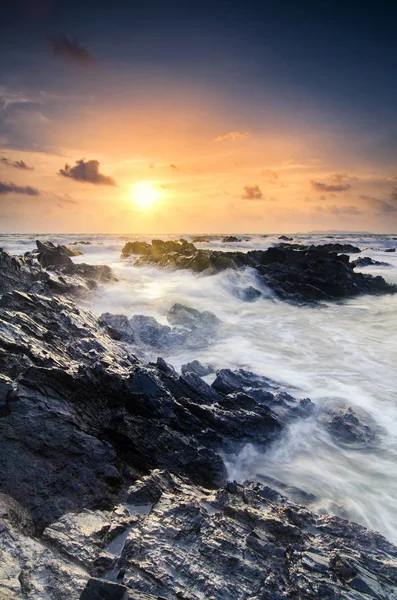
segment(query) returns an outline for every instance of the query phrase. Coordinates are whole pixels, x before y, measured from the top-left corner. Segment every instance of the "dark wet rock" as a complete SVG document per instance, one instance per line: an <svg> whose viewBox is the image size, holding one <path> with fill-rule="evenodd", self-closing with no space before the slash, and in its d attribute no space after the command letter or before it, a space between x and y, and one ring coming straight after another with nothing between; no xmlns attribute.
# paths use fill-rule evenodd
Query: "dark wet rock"
<svg viewBox="0 0 397 600"><path fill-rule="evenodd" d="M351 263L352 264L354 268L358 267L373 266L371 265L378 266L390 266L390 264L385 262L379 261L376 260L366 256L364 257L360 257Z"/></svg>
<svg viewBox="0 0 397 600"><path fill-rule="evenodd" d="M93 244L89 241L74 241L69 244L69 246L78 245L89 245Z"/></svg>
<svg viewBox="0 0 397 600"><path fill-rule="evenodd" d="M191 239L193 244L196 243L208 243L210 242L210 238L207 236L196 236Z"/></svg>
<svg viewBox="0 0 397 600"><path fill-rule="evenodd" d="M351 253L360 251L360 249L349 244L328 244L307 247L298 245L296 249L290 244L283 244L264 250L255 250L245 253L236 251L226 252L202 249L197 249L193 244L178 242L165 242L153 240L152 245L148 245L143 256L138 259L136 265L155 264L161 267L170 267L201 272L215 273L227 269L253 268L261 281L280 299L300 303L330 301L362 294L396 293L397 285L389 284L380 276L376 277L354 271L354 266L350 261L348 256L340 253L344 251Z"/></svg>
<svg viewBox="0 0 397 600"><path fill-rule="evenodd" d="M224 243L234 243L241 242L242 240L242 239L235 236L227 236L222 239L223 244Z"/></svg>
<svg viewBox="0 0 397 600"><path fill-rule="evenodd" d="M318 497L295 486L284 483L272 477L261 474L256 474L255 476L258 481L262 482L271 487L274 491L274 497L277 498L279 493L289 498L293 501L304 506L309 506L319 500Z"/></svg>
<svg viewBox="0 0 397 600"><path fill-rule="evenodd" d="M182 374L189 373L194 373L199 376L203 377L210 374L215 372L215 367L209 363L205 365L197 360L193 361L188 363L184 365L182 365L181 370Z"/></svg>
<svg viewBox="0 0 397 600"><path fill-rule="evenodd" d="M66 265L73 264L70 258L71 252L66 246L60 246L62 245L55 246L51 241L43 242L37 239L36 243L38 251L37 257L40 264L44 267Z"/></svg>
<svg viewBox="0 0 397 600"><path fill-rule="evenodd" d="M362 421L355 413L351 407L349 407L329 416L326 425L329 432L336 441L344 444L370 446L376 441L377 435L374 429L370 426Z"/></svg>
<svg viewBox="0 0 397 600"><path fill-rule="evenodd" d="M249 392L253 389L270 390L278 389L274 381L266 377L256 375L249 371L242 369L235 371L228 369L222 369L217 372L217 376L212 385L213 388L219 392L224 394L228 394L236 392Z"/></svg>
<svg viewBox="0 0 397 600"><path fill-rule="evenodd" d="M172 325L184 327L190 329L202 328L209 330L216 330L222 321L213 313L209 311L203 311L201 312L193 308L177 303L175 303L168 313L168 320Z"/></svg>
<svg viewBox="0 0 397 600"><path fill-rule="evenodd" d="M361 249L358 247L348 243L343 244L339 243L329 243L327 244L322 244L316 247L326 252L331 252L351 254L352 253L360 253Z"/></svg>
<svg viewBox="0 0 397 600"><path fill-rule="evenodd" d="M272 412L273 417L276 417L278 425L284 425L291 419L299 417L304 418L310 416L314 409L314 404L307 398L297 400L285 391L280 390L275 382L266 377L257 375L251 372L241 369L234 371L227 369L218 370L217 376L212 386L217 392L225 394L224 404L226 399L232 408L240 405L252 410L254 406L258 409L261 406Z"/></svg>
<svg viewBox="0 0 397 600"><path fill-rule="evenodd" d="M293 241L293 238L291 237L285 236L287 235L282 235L278 237L279 240L288 241Z"/></svg>
<svg viewBox="0 0 397 600"><path fill-rule="evenodd" d="M111 269L104 265L74 264L68 256L69 263L43 268L37 259L37 255L30 252L26 253L24 257L15 257L0 249L0 268L1 272L0 293L16 290L47 296L66 294L83 298L89 296L98 283L116 281Z"/></svg>
<svg viewBox="0 0 397 600"><path fill-rule="evenodd" d="M128 589L123 585L94 578L88 580L85 588L80 597L80 600L129 600Z"/></svg>
<svg viewBox="0 0 397 600"><path fill-rule="evenodd" d="M262 292L256 288L252 286L248 286L248 287L240 289L238 288L234 290L234 295L243 301L248 302L255 302L258 298L262 296Z"/></svg>
<svg viewBox="0 0 397 600"><path fill-rule="evenodd" d="M385 252L393 253L396 252L396 248L389 248L385 249Z"/></svg>

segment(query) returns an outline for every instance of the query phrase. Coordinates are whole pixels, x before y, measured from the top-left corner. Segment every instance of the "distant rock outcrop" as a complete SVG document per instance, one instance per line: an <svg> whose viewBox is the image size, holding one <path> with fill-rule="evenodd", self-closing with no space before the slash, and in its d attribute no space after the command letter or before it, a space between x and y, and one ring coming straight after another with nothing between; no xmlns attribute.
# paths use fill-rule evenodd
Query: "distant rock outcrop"
<svg viewBox="0 0 397 600"><path fill-rule="evenodd" d="M340 252L358 253L360 249L349 244L329 244L308 247L297 245L283 244L263 250L255 250L247 252L225 252L206 249L198 249L191 243L184 241L167 241L153 240L152 245L137 246L138 242L126 243L121 254L126 257L132 254L141 254L135 263L139 266L147 263L199 272L215 273L226 269L253 268L259 276L260 281L273 291L280 299L301 303L346 298L365 293L370 294L396 293L397 285L389 284L380 276L375 277L354 271L355 264L350 262L349 257ZM247 300L253 300L260 294L253 290L247 294Z"/></svg>

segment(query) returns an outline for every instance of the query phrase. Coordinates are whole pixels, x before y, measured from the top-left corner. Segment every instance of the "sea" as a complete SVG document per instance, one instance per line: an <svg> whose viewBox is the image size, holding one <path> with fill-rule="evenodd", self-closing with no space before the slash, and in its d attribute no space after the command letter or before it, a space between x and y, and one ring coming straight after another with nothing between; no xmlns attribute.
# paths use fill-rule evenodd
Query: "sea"
<svg viewBox="0 0 397 600"><path fill-rule="evenodd" d="M121 258L121 251L126 241L183 238L191 240L193 236L180 234L171 236L87 234L0 234L0 246L13 254L20 255L34 248L36 238L62 244L84 241L91 244L74 246L84 253L74 261L110 265L119 282L100 286L88 299L78 301L97 315L108 312L130 316L139 314L151 316L167 325L167 313L176 302L203 311L212 311L222 322L222 327L208 345L198 348L165 349L161 354L178 371L184 363L194 360L220 368L246 369L276 380L297 398L309 397L317 407L312 417L293 422L281 438L266 450L248 445L225 457L230 479L241 481L249 479L268 478L313 495L310 507L315 510L345 517L378 531L397 544L397 295L363 296L336 302L323 302L318 306L297 306L280 300L258 279L254 270L226 271L214 275L146 266L136 267L133 259ZM359 247L362 253L351 255L352 259L363 256L387 262L389 266L371 266L360 268L362 272L383 276L388 282L397 283L397 252L384 252L397 246L397 235L334 233L290 234L296 244L350 243ZM344 444L336 441L324 425L323 415L350 408L377 433L372 445ZM242 241L235 243L222 243L223 234L207 236L207 241L196 243L197 247L226 251L264 249L279 243L279 235L237 235ZM248 285L259 289L263 294L254 302L242 301L242 292ZM141 358L147 361L155 360L159 353L144 348Z"/></svg>

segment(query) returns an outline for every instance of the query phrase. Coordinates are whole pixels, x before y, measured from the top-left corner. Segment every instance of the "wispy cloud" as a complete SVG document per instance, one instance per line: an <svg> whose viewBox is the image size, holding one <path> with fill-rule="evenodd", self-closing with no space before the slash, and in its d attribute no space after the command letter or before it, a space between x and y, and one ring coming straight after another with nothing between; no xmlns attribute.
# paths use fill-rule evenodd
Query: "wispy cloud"
<svg viewBox="0 0 397 600"><path fill-rule="evenodd" d="M6 166L12 167L24 170L31 170L35 169L33 167L29 167L23 160L12 161L5 157L0 157L0 162Z"/></svg>
<svg viewBox="0 0 397 600"><path fill-rule="evenodd" d="M279 177L276 171L268 169L261 169L260 173L264 180L269 183L276 183L279 179Z"/></svg>
<svg viewBox="0 0 397 600"><path fill-rule="evenodd" d="M333 192L335 193L349 191L347 190L351 189L351 185L349 184L328 184L311 180L311 184L313 188L317 191L324 192Z"/></svg>
<svg viewBox="0 0 397 600"><path fill-rule="evenodd" d="M57 58L78 64L82 66L91 66L95 64L94 56L88 51L88 49L81 45L77 39L71 39L66 36L50 37L49 40L53 54Z"/></svg>
<svg viewBox="0 0 397 600"><path fill-rule="evenodd" d="M350 176L346 173L336 173L329 176L329 180L333 181L337 183L341 184L345 181L356 181L358 178L354 176Z"/></svg>
<svg viewBox="0 0 397 600"><path fill-rule="evenodd" d="M176 165L174 164L170 164L169 167L173 170L177 171L181 169Z"/></svg>
<svg viewBox="0 0 397 600"><path fill-rule="evenodd" d="M251 186L248 185L244 187L244 192L242 196L242 199L254 200L258 200L263 199L263 194L259 186L255 185Z"/></svg>
<svg viewBox="0 0 397 600"><path fill-rule="evenodd" d="M85 159L76 160L76 165L72 167L70 165L66 164L64 168L59 170L57 174L82 182L86 182L98 185L103 185L116 186L117 184L113 178L99 173L100 162L96 160L85 161Z"/></svg>
<svg viewBox="0 0 397 600"><path fill-rule="evenodd" d="M233 141L246 139L252 136L249 132L244 132L232 131L222 135L220 135L215 138L215 141L218 142Z"/></svg>
<svg viewBox="0 0 397 600"><path fill-rule="evenodd" d="M36 188L29 186L19 186L11 182L10 183L0 182L0 195L3 195L11 193L26 195L32 196L36 196L40 195L40 191Z"/></svg>
<svg viewBox="0 0 397 600"><path fill-rule="evenodd" d="M42 95L33 94L22 90L14 90L9 88L5 86L0 86L0 105L1 109L6 109L9 105L28 104L42 104L43 100Z"/></svg>

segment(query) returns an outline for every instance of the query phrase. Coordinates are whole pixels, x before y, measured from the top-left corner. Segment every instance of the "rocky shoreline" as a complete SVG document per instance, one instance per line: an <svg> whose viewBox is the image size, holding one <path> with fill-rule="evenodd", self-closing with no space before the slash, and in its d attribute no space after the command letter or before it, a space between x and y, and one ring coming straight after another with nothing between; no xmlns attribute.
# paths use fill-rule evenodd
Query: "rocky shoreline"
<svg viewBox="0 0 397 600"><path fill-rule="evenodd" d="M347 407L339 413L325 414L307 398L298 398L272 379L241 370L218 370L211 386L202 378L214 368L192 361L178 373L160 357L153 364L142 363L134 349L143 343L159 350L173 335L182 344L203 344L219 325L216 316L176 304L170 312L168 329L145 319L103 314L100 320L76 302L98 285L117 281L108 266L74 265L66 248L42 244L36 253L19 258L0 252L0 599L135 600L276 600L397 599L397 548L379 534L341 518L314 512L315 497L301 505L278 481L270 487L262 482L230 483L223 458L250 443L265 451L296 419L318 419L338 444L374 445L377 434L363 416L355 414ZM283 264L288 278L292 270L318 275L316 289L324 291L327 284L318 285L321 271L325 282L328 268L352 282L344 289L372 293L396 291L381 278L355 277L348 258L329 251L273 249L259 253L218 253L203 254L180 241L157 252L155 244L140 247L146 261L186 268L209 263L216 269L249 265L275 281L288 300L309 300L309 279L289 293L274 273Z"/></svg>
<svg viewBox="0 0 397 600"><path fill-rule="evenodd" d="M265 250L253 250L245 253L240 251L227 252L203 249L199 249L192 243L182 239L178 241L153 240L151 244L144 242L127 242L122 250L122 258L138 256L135 265L149 264L180 269L187 269L197 273L205 272L214 273L228 269L250 268L254 270L261 283L272 291L277 298L299 304L353 297L360 294L373 294L396 293L397 286L386 282L383 277L360 273L353 270L359 263L350 261L349 256L343 253L361 253L360 248L347 244L326 244L318 246L304 246L297 244L283 243Z"/></svg>

